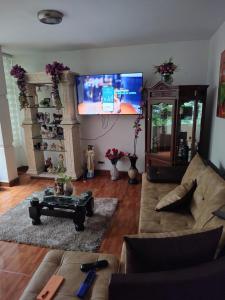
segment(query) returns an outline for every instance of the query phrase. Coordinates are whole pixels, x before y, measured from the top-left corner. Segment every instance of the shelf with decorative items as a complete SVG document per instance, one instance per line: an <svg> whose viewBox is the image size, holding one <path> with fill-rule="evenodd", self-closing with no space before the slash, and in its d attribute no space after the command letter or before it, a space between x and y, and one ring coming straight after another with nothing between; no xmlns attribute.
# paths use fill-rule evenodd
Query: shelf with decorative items
<svg viewBox="0 0 225 300"><path fill-rule="evenodd" d="M76 98L74 84L75 73L63 69L58 77L53 80L53 76L49 69L52 67L46 66L46 72L30 73L26 73L24 69L23 73L22 96L20 99L21 109L24 109L24 119L22 125L24 129L24 133L28 164L28 173L33 177L42 177L53 178L57 177L57 173L62 173L64 172L75 180L82 176L82 165L80 145L80 125L76 117ZM21 67L17 66L13 74L18 79Z"/></svg>

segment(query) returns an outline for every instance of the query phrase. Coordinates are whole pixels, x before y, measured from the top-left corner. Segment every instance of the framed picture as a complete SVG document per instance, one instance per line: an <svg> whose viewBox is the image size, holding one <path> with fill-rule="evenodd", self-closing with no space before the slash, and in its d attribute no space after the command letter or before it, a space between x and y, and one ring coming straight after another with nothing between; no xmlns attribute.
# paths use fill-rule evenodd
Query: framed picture
<svg viewBox="0 0 225 300"><path fill-rule="evenodd" d="M220 68L219 85L218 95L217 110L217 117L224 118L225 118L225 49L221 54Z"/></svg>

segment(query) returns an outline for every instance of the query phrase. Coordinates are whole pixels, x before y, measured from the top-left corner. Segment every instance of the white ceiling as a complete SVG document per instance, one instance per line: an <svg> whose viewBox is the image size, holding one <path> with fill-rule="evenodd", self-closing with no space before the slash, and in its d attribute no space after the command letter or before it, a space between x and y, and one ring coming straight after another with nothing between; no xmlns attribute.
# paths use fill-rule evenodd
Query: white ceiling
<svg viewBox="0 0 225 300"><path fill-rule="evenodd" d="M67 50L89 48L114 46L175 41L201 40L208 39L225 20L225 0L53 0L0 0L0 44L4 49L13 50L33 49L38 50ZM62 11L65 15L62 23L54 26L41 24L37 19L37 12L43 9L56 9Z"/></svg>

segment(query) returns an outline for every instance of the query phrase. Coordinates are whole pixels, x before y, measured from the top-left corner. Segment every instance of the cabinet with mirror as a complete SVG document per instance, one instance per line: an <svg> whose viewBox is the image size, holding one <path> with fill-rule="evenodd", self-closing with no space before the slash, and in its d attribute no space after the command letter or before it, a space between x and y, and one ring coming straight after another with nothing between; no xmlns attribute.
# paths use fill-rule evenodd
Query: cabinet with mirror
<svg viewBox="0 0 225 300"><path fill-rule="evenodd" d="M151 165L161 166L182 165L187 165L197 151L201 152L202 142L202 132L204 124L204 120L205 106L208 86L204 85L189 85L171 86L161 82L160 82L153 87L148 89L148 95L146 113L146 166Z"/></svg>

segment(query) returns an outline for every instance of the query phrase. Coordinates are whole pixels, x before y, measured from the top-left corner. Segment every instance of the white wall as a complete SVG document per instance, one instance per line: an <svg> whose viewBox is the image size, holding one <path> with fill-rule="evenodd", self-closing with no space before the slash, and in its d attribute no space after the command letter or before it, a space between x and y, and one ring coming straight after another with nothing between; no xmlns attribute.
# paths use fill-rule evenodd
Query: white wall
<svg viewBox="0 0 225 300"><path fill-rule="evenodd" d="M174 84L206 84L207 65L208 57L208 41L193 41L189 42L179 42L120 47L105 48L63 52L47 53L33 53L15 56L15 62L22 65L28 71L39 71L43 70L46 63L50 63L54 60L58 60L69 66L72 71L87 74L113 72L135 72L139 71L144 73L144 80L148 80L148 85L152 85L160 79L159 76L154 74L153 66L162 62L170 57L174 57L174 62L178 65L179 69L174 75ZM96 151L96 161L105 161L104 155L107 148L113 147L117 147L121 150L129 152L133 152L133 130L132 125L134 120L134 116L119 116L115 125L111 131L103 137L93 141L82 141L83 148L89 143L95 145ZM97 116L81 117L81 138L95 138L104 133L108 129L103 129L103 121L101 117ZM144 171L144 152L145 146L144 129L139 138L137 149L138 161L137 165L140 171ZM124 161L119 163L118 167L122 170L128 170L129 162ZM109 123L108 128L115 123L117 117L111 116L107 118ZM109 169L109 162L106 161L105 165L96 165L97 169Z"/></svg>
<svg viewBox="0 0 225 300"><path fill-rule="evenodd" d="M216 117L216 112L217 105L218 87L219 81L220 59L221 54L225 48L225 21L220 28L215 33L210 40L209 49L208 77L208 81L210 85L209 93L208 104L210 108L209 112L212 116L211 125L210 159L218 168L225 169L225 119Z"/></svg>
<svg viewBox="0 0 225 300"><path fill-rule="evenodd" d="M0 49L0 182L8 183L18 177L17 173L15 156L14 149L12 143L12 131L10 119L8 103L6 95L6 87L4 75L3 61L2 57L1 46Z"/></svg>

